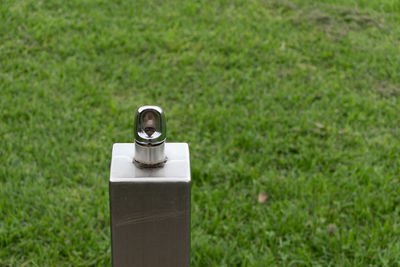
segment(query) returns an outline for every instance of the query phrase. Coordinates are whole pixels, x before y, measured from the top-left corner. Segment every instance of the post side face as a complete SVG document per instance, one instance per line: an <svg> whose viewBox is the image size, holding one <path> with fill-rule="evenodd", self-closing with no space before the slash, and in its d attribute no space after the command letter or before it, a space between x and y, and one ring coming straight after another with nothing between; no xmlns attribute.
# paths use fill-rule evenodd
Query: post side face
<svg viewBox="0 0 400 267"><path fill-rule="evenodd" d="M134 155L134 144L114 144L110 177L110 199L113 267L124 266L172 266L177 267L190 265L190 169L188 145L184 143L166 143L165 151L168 160L163 168L151 169L139 169L132 162Z"/></svg>
<svg viewBox="0 0 400 267"><path fill-rule="evenodd" d="M153 267L162 266L180 267L178 266L189 266L190 260L190 187L189 183L156 183L150 184L145 182L137 183L120 183L110 186L112 233L112 242L113 266L149 266Z"/></svg>

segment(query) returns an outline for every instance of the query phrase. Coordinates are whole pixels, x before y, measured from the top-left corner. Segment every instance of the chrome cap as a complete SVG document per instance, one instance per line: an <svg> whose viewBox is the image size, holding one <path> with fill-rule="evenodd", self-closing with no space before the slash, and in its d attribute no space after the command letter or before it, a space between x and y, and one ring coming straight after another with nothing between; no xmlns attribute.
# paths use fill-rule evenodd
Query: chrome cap
<svg viewBox="0 0 400 267"><path fill-rule="evenodd" d="M163 111L160 107L156 106L143 106L138 109L136 113L134 125L135 133L135 141L143 145L156 145L161 143L165 141L166 137L166 123L165 116Z"/></svg>
<svg viewBox="0 0 400 267"><path fill-rule="evenodd" d="M163 110L157 106L142 106L137 110L134 123L135 149L135 154L134 163L141 167L160 167L167 161L164 153L164 145L166 138L166 122Z"/></svg>

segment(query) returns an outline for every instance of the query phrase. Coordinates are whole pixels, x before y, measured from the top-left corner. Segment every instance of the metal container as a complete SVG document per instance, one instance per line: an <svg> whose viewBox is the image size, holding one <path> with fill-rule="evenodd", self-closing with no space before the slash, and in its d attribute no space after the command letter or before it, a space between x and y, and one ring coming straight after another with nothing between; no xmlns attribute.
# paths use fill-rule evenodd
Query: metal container
<svg viewBox="0 0 400 267"><path fill-rule="evenodd" d="M136 138L134 143L118 143L113 145L109 186L111 219L112 259L114 267L130 266L173 267L186 267L190 265L190 168L189 149L187 143L165 143L165 134L163 140L156 145L162 145L162 150L146 151L147 155L154 155L163 161L152 161L150 157L143 156L143 151L139 151L139 161L137 161L138 153ZM141 149L154 149L154 145L149 143L139 143ZM159 130L166 129L161 122ZM136 118L135 128L137 132L136 126L138 121Z"/></svg>

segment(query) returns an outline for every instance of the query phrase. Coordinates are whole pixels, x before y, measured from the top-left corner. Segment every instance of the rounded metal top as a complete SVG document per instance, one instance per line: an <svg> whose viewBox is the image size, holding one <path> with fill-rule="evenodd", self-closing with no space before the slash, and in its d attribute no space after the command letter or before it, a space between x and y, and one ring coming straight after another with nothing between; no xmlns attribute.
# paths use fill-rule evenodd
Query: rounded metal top
<svg viewBox="0 0 400 267"><path fill-rule="evenodd" d="M134 130L135 142L144 145L157 145L165 141L166 137L166 123L165 116L163 111L160 107L156 106L143 106L137 109L134 124Z"/></svg>

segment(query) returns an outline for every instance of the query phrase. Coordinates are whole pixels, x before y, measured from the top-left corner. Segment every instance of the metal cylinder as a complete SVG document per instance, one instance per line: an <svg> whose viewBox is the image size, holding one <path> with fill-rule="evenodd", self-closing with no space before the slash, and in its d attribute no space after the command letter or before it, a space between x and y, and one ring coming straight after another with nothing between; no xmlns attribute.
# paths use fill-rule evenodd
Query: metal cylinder
<svg viewBox="0 0 400 267"><path fill-rule="evenodd" d="M140 167L152 167L156 166L161 165L166 162L166 158L164 150L165 145L166 144L162 143L156 146L148 146L142 145L136 142L135 143L135 161L138 165Z"/></svg>

